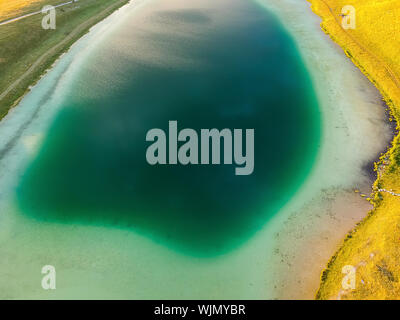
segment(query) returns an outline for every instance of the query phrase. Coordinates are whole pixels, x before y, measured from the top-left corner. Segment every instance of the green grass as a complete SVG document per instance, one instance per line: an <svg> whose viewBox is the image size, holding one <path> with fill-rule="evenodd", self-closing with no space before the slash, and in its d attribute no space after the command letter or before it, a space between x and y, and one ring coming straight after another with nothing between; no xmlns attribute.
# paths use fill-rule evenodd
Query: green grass
<svg viewBox="0 0 400 320"><path fill-rule="evenodd" d="M79 38L89 30L91 26L103 19L115 10L130 1L128 0L80 0L79 2L64 6L56 9L57 25L56 30L44 30L41 26L41 21L44 16L40 14L17 21L6 25L0 26L0 95L17 79L21 77L33 64L37 60L52 48L61 43L63 44L45 57L34 69L28 76L24 77L24 79L4 97L0 101L0 119L4 117L8 112L28 90L29 86L38 81L40 77L54 62L60 55L64 52ZM61 0L47 0L36 4L32 11L48 4L58 4Z"/></svg>

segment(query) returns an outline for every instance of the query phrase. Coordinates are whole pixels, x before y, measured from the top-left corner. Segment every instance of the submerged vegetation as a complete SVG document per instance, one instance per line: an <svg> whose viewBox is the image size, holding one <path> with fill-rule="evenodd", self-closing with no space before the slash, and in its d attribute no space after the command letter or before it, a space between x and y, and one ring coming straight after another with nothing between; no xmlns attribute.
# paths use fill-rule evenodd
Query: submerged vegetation
<svg viewBox="0 0 400 320"><path fill-rule="evenodd" d="M0 26L0 119L4 117L13 106L17 104L20 99L27 91L53 63L65 51L79 38L89 30L92 26L129 1L130 0L81 0L56 9L56 30L44 30L41 25L43 15L39 14L11 23ZM32 1L27 5L28 1L12 1L13 5L0 1L0 21L2 21L32 12L36 12L46 5L55 5L69 1L57 0L44 0Z"/></svg>
<svg viewBox="0 0 400 320"><path fill-rule="evenodd" d="M374 167L379 175L373 186L373 192L370 200L375 207L361 223L347 236L341 247L331 259L321 276L321 286L315 298L320 299L400 299L400 196L400 143L397 133L391 147L381 157ZM351 1L343 0L309 0L315 13L322 17L322 28L336 42L341 46L346 54L375 85L380 91L390 111L390 119L400 123L400 47L397 42L400 29L400 21L396 18L400 16L400 8L397 0L355 0ZM350 4L356 9L356 29L343 29L341 25L343 7ZM356 272L356 284L355 289L343 289L342 282L344 275L341 269L347 265L355 266Z"/></svg>

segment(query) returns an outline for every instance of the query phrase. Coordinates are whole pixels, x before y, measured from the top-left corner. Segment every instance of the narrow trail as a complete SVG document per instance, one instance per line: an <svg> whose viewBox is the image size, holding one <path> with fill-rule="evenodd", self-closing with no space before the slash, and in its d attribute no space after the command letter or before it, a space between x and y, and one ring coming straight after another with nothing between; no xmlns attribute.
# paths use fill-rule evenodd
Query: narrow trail
<svg viewBox="0 0 400 320"><path fill-rule="evenodd" d="M399 196L400 198L400 193L396 193L391 190L382 189L378 189L379 192L385 192L390 194L394 196Z"/></svg>

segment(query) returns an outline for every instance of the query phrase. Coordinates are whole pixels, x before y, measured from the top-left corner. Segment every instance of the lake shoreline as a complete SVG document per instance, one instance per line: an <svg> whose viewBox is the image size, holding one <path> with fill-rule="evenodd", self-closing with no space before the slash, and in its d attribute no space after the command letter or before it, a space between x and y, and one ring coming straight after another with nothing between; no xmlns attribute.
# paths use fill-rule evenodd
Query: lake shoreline
<svg viewBox="0 0 400 320"><path fill-rule="evenodd" d="M397 271L388 260L396 260L395 248L397 244L384 239L391 239L396 232L378 221L383 220L389 225L396 225L396 215L391 212L397 208L396 199L381 191L388 189L396 195L397 187L395 183L398 179L398 167L395 155L399 152L398 139L399 141L398 129L399 119L398 106L400 102L398 73L390 67L390 54L384 57L379 52L374 38L384 33L390 34L390 30L380 28L372 33L365 29L352 33L341 28L337 12L342 6L338 2L334 8L328 1L314 0L308 0L312 5L312 11L322 19L321 27L331 40L340 46L345 54L382 94L384 101L384 106L389 116L389 124L392 130L392 138L388 142L375 163L377 173L372 185L371 200L372 207L368 215L352 229L329 260L322 273L319 289L316 295L316 299L398 299L398 293L389 286L377 290L366 287L359 290L361 284L357 284L357 290L350 292L340 287L336 280L340 271L340 266L346 264L353 264L357 266L358 277L363 279L362 284L366 283L373 287L379 284L379 273L373 272L382 260L390 266L391 272L395 277ZM370 17L368 13L375 3L362 3L364 7L364 16L357 18ZM385 240L385 248L383 258L378 254L377 247L381 246ZM387 2L386 12L390 12L391 2ZM354 3L355 10L359 9L360 4ZM379 16L384 19L377 10L372 9ZM386 236L381 235L382 230L386 230ZM365 45L365 38L371 42ZM358 269L361 260L363 267ZM352 249L358 253L350 253ZM369 254L369 259L364 258ZM397 26L394 22L391 26Z"/></svg>
<svg viewBox="0 0 400 320"><path fill-rule="evenodd" d="M362 220L372 208L371 204L355 190L359 190L364 194L370 194L374 179L371 174L371 165L392 139L392 130L387 120L387 116L381 102L381 96L378 91L351 62L321 29L319 17L314 14L308 2L278 1L259 1L258 2L274 12L295 39L313 80L320 104L323 124L323 137L319 159L312 173L297 196L281 213L273 229L276 235L274 254L271 258L271 267L276 280L270 280L275 288L273 298L282 299L313 299L319 287L321 273L330 257L336 252L342 240L354 226Z"/></svg>
<svg viewBox="0 0 400 320"><path fill-rule="evenodd" d="M11 82L11 83L4 91L0 92L1 111L0 116L0 121L7 115L10 110L17 106L20 102L30 91L47 72L52 69L57 62L64 53L68 52L72 45L89 32L91 28L125 5L129 4L130 0L121 0L112 4L102 11L74 28L72 32L56 45L43 53L38 59L34 61L26 71L22 74L18 74ZM19 23L18 21L13 23ZM12 26L12 24L6 26Z"/></svg>

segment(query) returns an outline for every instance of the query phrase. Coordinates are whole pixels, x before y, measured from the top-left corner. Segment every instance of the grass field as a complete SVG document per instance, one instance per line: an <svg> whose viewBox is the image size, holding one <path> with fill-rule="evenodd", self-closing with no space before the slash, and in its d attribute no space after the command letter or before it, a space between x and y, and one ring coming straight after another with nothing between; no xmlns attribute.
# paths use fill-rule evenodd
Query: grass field
<svg viewBox="0 0 400 320"><path fill-rule="evenodd" d="M400 195L400 164L400 150L399 137L396 133L393 144L377 163L378 178L373 187L371 198L374 208L362 222L351 232L328 264L321 277L321 285L316 297L320 299L400 299ZM400 7L397 0L309 0L312 4L312 8L323 20L321 26L343 49L346 54L375 85L381 92L390 110L392 119L396 121L398 127L400 116L400 48L399 40L400 34ZM341 24L342 14L341 9L346 5L352 5L356 11L356 29L342 29ZM342 286L343 277L342 268L347 265L352 265L356 270L356 289L347 289Z"/></svg>
<svg viewBox="0 0 400 320"><path fill-rule="evenodd" d="M0 26L0 119L6 115L10 108L14 106L27 91L30 85L34 84L40 77L53 63L65 51L92 26L129 1L130 0L80 0L80 1L56 9L56 30L44 30L41 25L42 14L35 15L9 24ZM22 5L14 7L15 11L9 11L8 6L3 6L7 10L0 14L4 15L7 11L8 18L39 10L45 5L54 5L68 1L58 0L35 1L26 6L26 1L18 0L14 2Z"/></svg>

